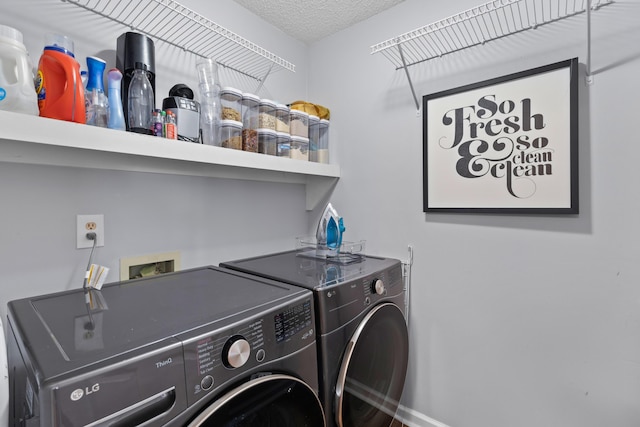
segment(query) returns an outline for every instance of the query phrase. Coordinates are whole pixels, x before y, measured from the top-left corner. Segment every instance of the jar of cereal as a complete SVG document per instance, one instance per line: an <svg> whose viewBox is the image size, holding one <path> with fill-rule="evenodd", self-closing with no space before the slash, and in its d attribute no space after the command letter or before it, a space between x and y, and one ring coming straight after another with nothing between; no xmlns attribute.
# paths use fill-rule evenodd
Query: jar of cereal
<svg viewBox="0 0 640 427"><path fill-rule="evenodd" d="M290 158L300 160L309 161L309 150L308 152L309 144L309 139L304 137L296 136L291 136L290 154Z"/></svg>
<svg viewBox="0 0 640 427"><path fill-rule="evenodd" d="M230 120L221 120L221 145L222 147L240 150L242 149L242 122L238 121Z"/></svg>
<svg viewBox="0 0 640 427"><path fill-rule="evenodd" d="M309 114L305 112L291 109L290 112L290 134L293 136L297 136L305 138L308 138L308 126Z"/></svg>
<svg viewBox="0 0 640 427"><path fill-rule="evenodd" d="M288 132L277 132L276 141L276 152L278 157L290 157L290 149L291 137Z"/></svg>
<svg viewBox="0 0 640 427"><path fill-rule="evenodd" d="M275 131L270 129L262 128L257 129L258 137L258 152L265 154L276 156L277 152L277 136Z"/></svg>
<svg viewBox="0 0 640 427"><path fill-rule="evenodd" d="M266 99L261 99L259 105L258 128L263 129L268 129L276 131L276 103L270 100Z"/></svg>
<svg viewBox="0 0 640 427"><path fill-rule="evenodd" d="M321 119L319 127L319 140L317 154L318 162L320 163L329 164L329 120Z"/></svg>
<svg viewBox="0 0 640 427"><path fill-rule="evenodd" d="M309 139L309 160L314 162L318 162L319 129L320 121L319 117L314 115L309 115L308 125Z"/></svg>
<svg viewBox="0 0 640 427"><path fill-rule="evenodd" d="M288 106L284 104L276 104L276 132L283 132L290 133L290 128L289 124L290 118L290 110Z"/></svg>
<svg viewBox="0 0 640 427"><path fill-rule="evenodd" d="M242 121L241 112L242 91L231 87L225 87L221 89L220 93L222 109L222 120Z"/></svg>
<svg viewBox="0 0 640 427"><path fill-rule="evenodd" d="M242 120L243 124L242 137L243 143L242 147L243 151L258 152L258 142L257 138L258 120L260 98L253 94L247 93L243 93L242 98Z"/></svg>

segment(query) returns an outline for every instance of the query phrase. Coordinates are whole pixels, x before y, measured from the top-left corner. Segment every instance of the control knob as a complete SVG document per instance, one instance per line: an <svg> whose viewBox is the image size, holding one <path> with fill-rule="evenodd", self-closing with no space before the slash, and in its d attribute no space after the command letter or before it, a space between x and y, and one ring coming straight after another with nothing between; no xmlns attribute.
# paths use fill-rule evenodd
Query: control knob
<svg viewBox="0 0 640 427"><path fill-rule="evenodd" d="M384 294L385 290L385 286L383 281L380 279L374 279L372 282L371 287L371 291L376 294L380 295Z"/></svg>
<svg viewBox="0 0 640 427"><path fill-rule="evenodd" d="M249 358L251 351L250 343L243 337L238 335L231 338L225 343L222 353L222 357L224 365L229 368L238 368L243 366Z"/></svg>

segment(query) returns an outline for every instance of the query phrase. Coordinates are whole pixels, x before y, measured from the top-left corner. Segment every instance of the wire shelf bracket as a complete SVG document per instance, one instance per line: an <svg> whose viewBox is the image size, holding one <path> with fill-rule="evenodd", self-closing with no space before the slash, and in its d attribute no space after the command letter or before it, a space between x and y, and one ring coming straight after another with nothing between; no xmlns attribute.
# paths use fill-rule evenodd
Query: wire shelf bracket
<svg viewBox="0 0 640 427"><path fill-rule="evenodd" d="M371 46L371 54L381 53L394 65L396 70L404 68L417 109L421 109L408 71L408 67L488 42L554 22L586 12L587 18L587 50L586 79L587 85L593 82L591 71L591 12L610 4L614 0L559 0L555 2L543 0L493 0L468 10Z"/></svg>
<svg viewBox="0 0 640 427"><path fill-rule="evenodd" d="M269 74L280 70L295 72L295 65L210 20L173 0L146 0L134 1L112 0L62 0L105 18L109 19L148 36L204 58L214 58L219 65L256 80L260 88Z"/></svg>

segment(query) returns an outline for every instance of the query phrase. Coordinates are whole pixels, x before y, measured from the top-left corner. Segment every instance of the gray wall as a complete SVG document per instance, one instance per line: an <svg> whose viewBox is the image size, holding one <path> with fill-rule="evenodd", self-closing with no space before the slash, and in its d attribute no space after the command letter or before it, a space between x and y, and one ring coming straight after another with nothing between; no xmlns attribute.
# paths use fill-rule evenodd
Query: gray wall
<svg viewBox="0 0 640 427"><path fill-rule="evenodd" d="M296 74L281 72L267 80L267 93L284 101L305 98L330 107L333 158L341 164L342 176L331 199L346 221L348 240L367 240L367 252L406 259L408 244L414 248L411 312L411 361L401 414L414 426L438 425L435 419L452 427L567 427L636 426L640 424L640 342L638 215L640 208L634 164L640 153L635 128L637 113L635 99L640 91L640 3L620 0L594 14L593 65L596 83L580 89L580 214L576 216L439 215L422 213L422 118L417 117L406 78L380 55L370 56L368 46L479 4L473 1L408 0L379 15L305 48L228 0L212 2L183 0L184 4L298 65ZM306 213L303 187L295 185L8 164L0 163L0 246L3 291L0 297L1 312L9 299L80 286L89 251L75 249L75 214L105 213L106 246L97 250L96 261L117 271L120 257L180 249L185 268L292 247L294 237L311 231L319 212ZM586 62L585 16L541 28L411 68L417 92L422 95L576 56ZM79 57L112 50L120 27L74 12L60 13L65 3L48 0L28 0L41 13L34 14L21 0L3 1L1 20L23 30L32 58L38 59L44 32L67 29L75 39ZM193 59L165 47L163 92L193 69Z"/></svg>
<svg viewBox="0 0 640 427"><path fill-rule="evenodd" d="M101 214L105 216L106 245L96 250L93 261L111 268L109 281L118 281L120 258L180 250L183 268L214 264L231 259L295 247L295 237L307 234L308 225L305 194L303 185L129 172L0 163L0 264L2 268L0 302L0 312L4 318L7 301L26 296L81 287L90 250L75 248L76 214ZM12 26L22 31L33 62L37 63L43 47L45 33L65 33L75 41L75 55L86 69L85 56L96 55L107 59L107 69L115 66L116 37L128 29L63 2L48 0L3 0L0 12L0 23ZM307 48L266 23L230 0L214 2L186 1L181 3L297 65L296 72L281 71L270 76L259 95L287 102L307 97ZM195 57L156 41L157 91L157 106L175 83L186 82L197 92ZM259 84L220 69L222 85L231 85L253 93Z"/></svg>
<svg viewBox="0 0 640 427"><path fill-rule="evenodd" d="M369 46L480 4L470 0L444 1L408 0L388 11L312 45L310 52L310 98L332 107L333 124L343 175L331 199L346 219L349 239L367 239L368 252L406 258L407 244L414 248L411 312L411 358L403 414L418 425L431 425L430 418L454 427L509 427L560 426L565 427L640 426L640 301L638 191L636 160L640 155L637 132L640 61L640 5L635 1L617 1L593 14L593 66L596 82L588 88L580 81L580 215L574 216L431 214L422 213L422 118L417 116L407 79L381 55L369 55ZM409 68L419 96L574 57L586 62L586 19L583 15Z"/></svg>

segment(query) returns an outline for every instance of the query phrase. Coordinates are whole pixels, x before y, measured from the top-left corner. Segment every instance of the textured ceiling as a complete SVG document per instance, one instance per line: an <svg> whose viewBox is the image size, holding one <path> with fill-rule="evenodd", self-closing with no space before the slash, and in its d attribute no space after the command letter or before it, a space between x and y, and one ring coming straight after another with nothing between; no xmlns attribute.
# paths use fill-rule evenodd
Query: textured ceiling
<svg viewBox="0 0 640 427"><path fill-rule="evenodd" d="M306 43L310 43L316 41L366 19L400 3L405 0L267 0L234 0L239 4L256 14L289 35Z"/></svg>

